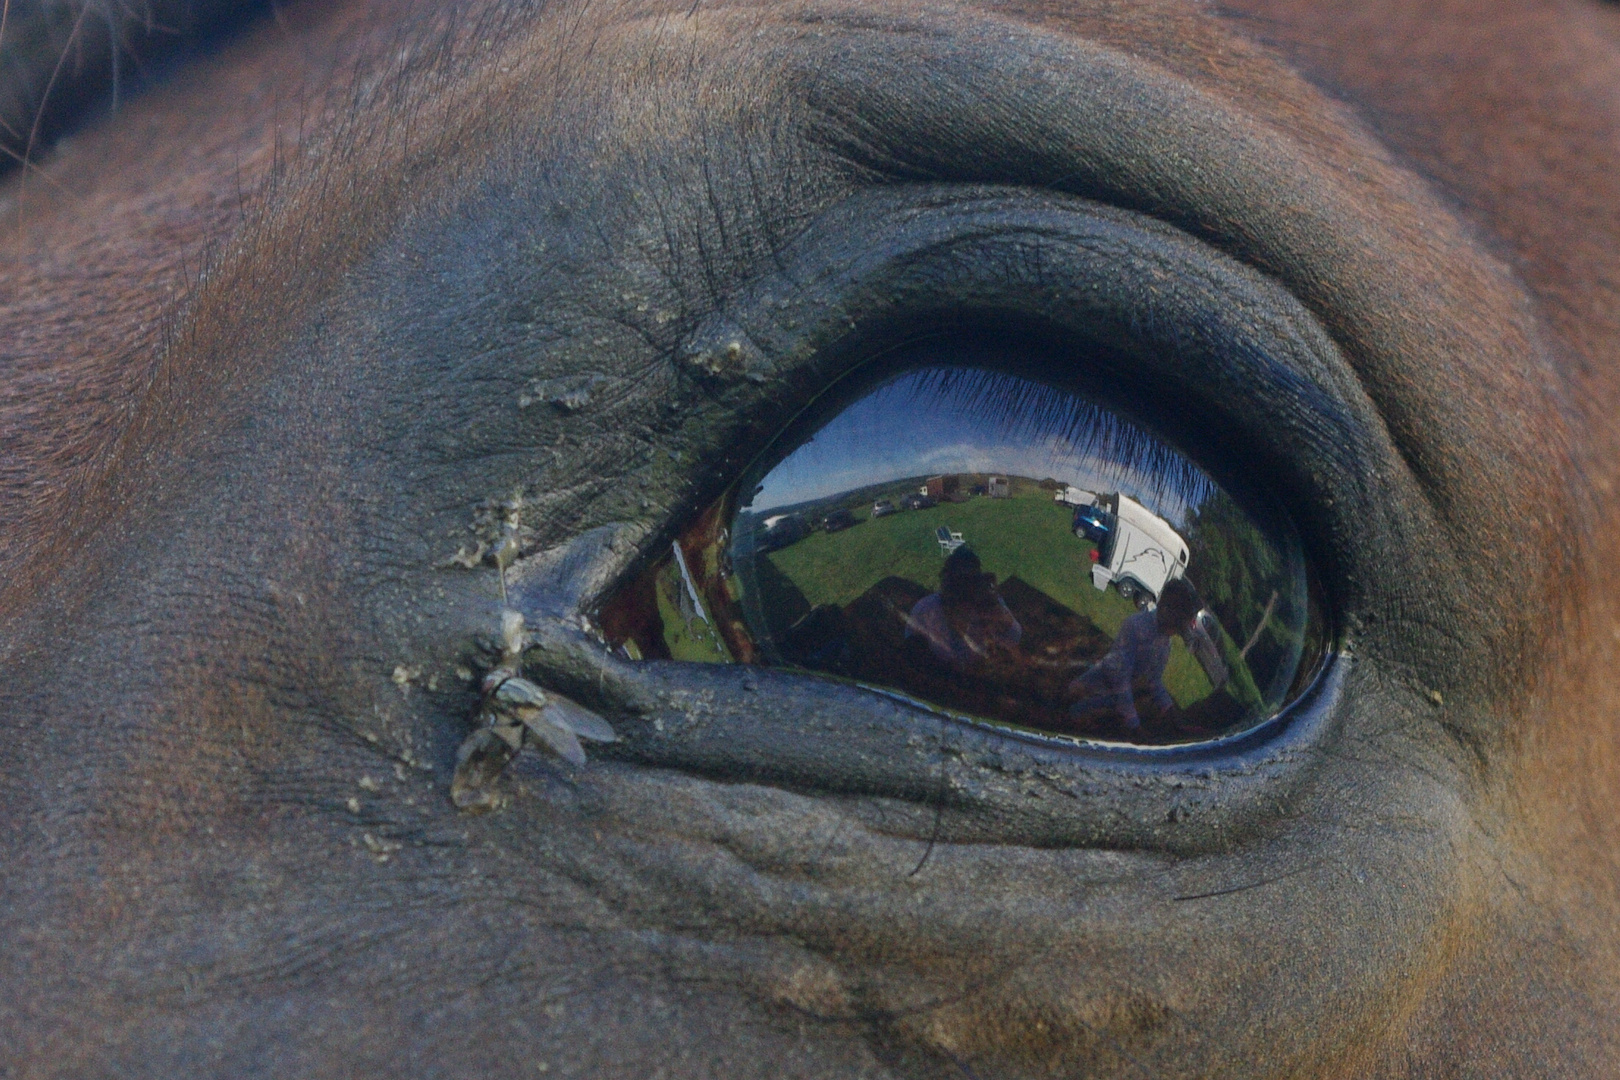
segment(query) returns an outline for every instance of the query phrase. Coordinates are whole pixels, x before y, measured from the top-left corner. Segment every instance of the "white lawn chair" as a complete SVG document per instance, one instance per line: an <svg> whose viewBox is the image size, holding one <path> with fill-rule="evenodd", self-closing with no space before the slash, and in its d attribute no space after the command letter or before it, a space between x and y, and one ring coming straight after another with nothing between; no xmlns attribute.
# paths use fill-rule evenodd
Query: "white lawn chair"
<svg viewBox="0 0 1620 1080"><path fill-rule="evenodd" d="M936 529L936 536L944 554L948 556L958 548L964 545L965 541L961 532L953 531L942 525Z"/></svg>

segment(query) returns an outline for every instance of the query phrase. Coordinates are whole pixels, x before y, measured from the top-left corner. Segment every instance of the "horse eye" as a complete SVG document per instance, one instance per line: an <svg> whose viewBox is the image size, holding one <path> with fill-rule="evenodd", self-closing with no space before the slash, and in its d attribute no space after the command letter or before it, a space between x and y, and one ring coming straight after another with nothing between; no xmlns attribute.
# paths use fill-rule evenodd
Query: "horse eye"
<svg viewBox="0 0 1620 1080"><path fill-rule="evenodd" d="M1147 745L1197 742L1243 731L1268 719L1301 692L1324 654L1323 621L1312 599L1300 543L1282 515L1252 511L1183 455L1121 415L1069 392L983 367L918 367L808 412L745 475L597 609L597 620L608 641L630 658L778 665L897 694L934 711L1047 735Z"/></svg>

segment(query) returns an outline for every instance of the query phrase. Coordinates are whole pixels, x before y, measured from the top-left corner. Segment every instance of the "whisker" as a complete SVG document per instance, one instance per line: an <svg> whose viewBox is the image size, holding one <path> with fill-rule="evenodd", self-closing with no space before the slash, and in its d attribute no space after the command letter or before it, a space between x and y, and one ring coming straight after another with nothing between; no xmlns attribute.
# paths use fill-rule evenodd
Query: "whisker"
<svg viewBox="0 0 1620 1080"><path fill-rule="evenodd" d="M1196 893L1176 895L1171 898L1173 902L1189 901L1230 895L1270 885L1308 872L1318 868L1323 864L1319 861L1315 861L1278 875L1228 887Z"/></svg>

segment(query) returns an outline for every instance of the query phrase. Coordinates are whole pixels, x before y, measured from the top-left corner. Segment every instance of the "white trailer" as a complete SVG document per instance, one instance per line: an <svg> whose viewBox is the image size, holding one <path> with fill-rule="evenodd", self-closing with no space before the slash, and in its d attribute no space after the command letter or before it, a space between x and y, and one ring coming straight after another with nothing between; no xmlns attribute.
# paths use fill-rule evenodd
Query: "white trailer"
<svg viewBox="0 0 1620 1080"><path fill-rule="evenodd" d="M1074 486L1066 486L1055 493L1055 502L1075 507L1089 505L1095 505L1099 502L1097 494Z"/></svg>
<svg viewBox="0 0 1620 1080"><path fill-rule="evenodd" d="M1185 541L1167 522L1127 496L1118 495L1109 536L1097 550L1091 572L1093 586L1100 591L1112 584L1129 600L1143 594L1155 601L1167 582L1184 574L1188 560L1188 547Z"/></svg>

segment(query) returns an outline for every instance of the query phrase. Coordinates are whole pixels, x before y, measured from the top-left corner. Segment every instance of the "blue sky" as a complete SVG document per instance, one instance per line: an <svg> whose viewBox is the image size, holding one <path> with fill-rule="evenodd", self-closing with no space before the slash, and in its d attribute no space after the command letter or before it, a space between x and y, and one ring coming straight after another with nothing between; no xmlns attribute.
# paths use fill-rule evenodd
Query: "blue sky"
<svg viewBox="0 0 1620 1080"><path fill-rule="evenodd" d="M907 477L941 473L1000 473L1037 478L1051 477L1089 490L1122 491L1174 522L1182 517L1187 505L1188 484L1128 462L1103 458L1083 445L1100 425L1095 408L1075 397L1016 377L986 372L923 370L902 375L858 399L770 471L749 509L763 511ZM1150 446L1160 458L1170 454L1184 469L1191 465L1163 444L1114 417L1134 446ZM1197 487L1210 484L1200 473Z"/></svg>

